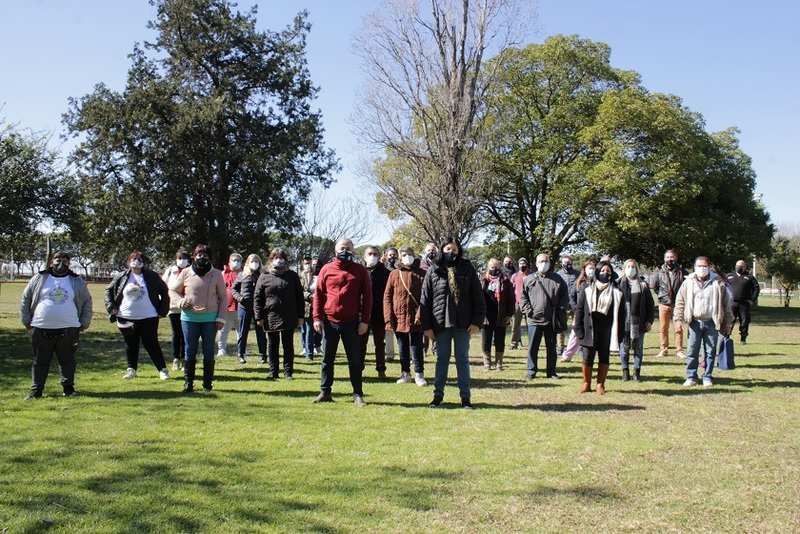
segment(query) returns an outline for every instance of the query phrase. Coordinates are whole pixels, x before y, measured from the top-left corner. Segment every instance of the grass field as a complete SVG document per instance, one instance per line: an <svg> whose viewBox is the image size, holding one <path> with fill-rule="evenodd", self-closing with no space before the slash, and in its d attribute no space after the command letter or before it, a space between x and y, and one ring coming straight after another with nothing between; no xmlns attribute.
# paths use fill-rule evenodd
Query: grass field
<svg viewBox="0 0 800 534"><path fill-rule="evenodd" d="M499 373L472 366L474 411L426 409L432 389L379 381L370 369L365 379L366 409L352 406L344 356L339 358L333 405L312 405L319 386L319 363L298 362L294 382L265 382L265 367L252 362L242 367L228 358L219 363L214 394L182 397L180 376L163 383L143 353L137 380L122 381L125 362L122 339L102 314L101 286L93 286L96 318L78 350L77 399L61 398L55 363L42 401L22 401L30 382L30 343L17 318L21 284L2 284L0 300L0 532L536 532L621 531L652 532L800 532L800 308L785 310L765 301L755 312L750 345L737 347L737 370L717 373L713 389L682 388L683 367L675 357L656 359L656 336L647 337L643 383L619 382L619 362L612 360L607 396L579 395L579 363L562 364L560 381L525 380L524 351L511 351L507 370ZM445 402L458 402L453 365ZM168 324L161 322L162 343L168 349ZM389 363L390 377L397 378L399 363Z"/></svg>

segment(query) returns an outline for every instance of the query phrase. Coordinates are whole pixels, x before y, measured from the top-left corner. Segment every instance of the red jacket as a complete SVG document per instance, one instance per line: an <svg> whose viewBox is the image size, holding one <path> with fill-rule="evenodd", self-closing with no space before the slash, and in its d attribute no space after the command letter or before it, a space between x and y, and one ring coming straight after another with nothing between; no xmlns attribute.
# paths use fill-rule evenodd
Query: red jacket
<svg viewBox="0 0 800 534"><path fill-rule="evenodd" d="M225 283L227 299L227 311L232 312L237 311L237 303L232 294L232 287L239 275L239 273L230 269L229 265L225 263L223 270L223 278Z"/></svg>
<svg viewBox="0 0 800 534"><path fill-rule="evenodd" d="M319 273L313 298L313 319L320 322L327 318L331 322L342 323L358 320L362 322L369 322L372 309L372 294L370 278L366 268L355 262L344 262L337 259L323 266Z"/></svg>

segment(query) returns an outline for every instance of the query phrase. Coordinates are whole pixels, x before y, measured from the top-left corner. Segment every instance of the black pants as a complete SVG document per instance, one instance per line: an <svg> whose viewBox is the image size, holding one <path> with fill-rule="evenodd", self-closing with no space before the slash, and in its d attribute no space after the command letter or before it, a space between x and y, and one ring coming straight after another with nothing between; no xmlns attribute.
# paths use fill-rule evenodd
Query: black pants
<svg viewBox="0 0 800 534"><path fill-rule="evenodd" d="M347 357L351 384L354 394L363 395L362 386L363 354L361 350L361 340L358 334L358 320L345 323L324 322L324 355L321 367L321 391L330 392L333 384L334 376L334 362L340 339L343 343Z"/></svg>
<svg viewBox="0 0 800 534"><path fill-rule="evenodd" d="M414 363L415 373L424 374L424 359L423 336L423 332L406 332L402 333L398 332L394 334L398 344L398 348L401 367L402 372L410 373L410 365L412 358Z"/></svg>
<svg viewBox="0 0 800 534"><path fill-rule="evenodd" d="M598 356L598 364L610 365L610 348L611 340L612 320L610 317L594 311L592 315L593 339L593 346L582 346L582 355L583 363L591 367L594 365L595 356Z"/></svg>
<svg viewBox="0 0 800 534"><path fill-rule="evenodd" d="M126 355L129 368L137 369L140 343L144 346L157 370L162 371L166 366L162 350L158 341L158 327L159 317L138 320L132 320L118 319L118 322L123 321L133 325L126 328L118 328L122 334L126 344Z"/></svg>
<svg viewBox="0 0 800 534"><path fill-rule="evenodd" d="M267 332L268 344L268 352L270 371L270 375L274 378L278 378L279 354L279 346L282 342L284 357L284 377L291 377L293 374L294 350L293 340L294 328L277 331Z"/></svg>
<svg viewBox="0 0 800 534"><path fill-rule="evenodd" d="M172 338L171 342L173 354L173 359L183 360L185 353L185 344L181 322L181 317L180 313L174 313L167 316L169 317L172 334Z"/></svg>
<svg viewBox="0 0 800 534"><path fill-rule="evenodd" d="M505 324L499 325L494 324L485 325L482 329L482 348L484 353L491 353L492 345L494 341L495 352L499 354L504 353L505 346L506 328Z"/></svg>
<svg viewBox="0 0 800 534"><path fill-rule="evenodd" d="M377 372L385 372L386 368L385 357L385 334L386 336L385 324L381 321L370 323L368 332L363 336L361 336L361 351L363 363L361 368L364 369L367 345L370 335L372 335L375 352L375 367Z"/></svg>
<svg viewBox="0 0 800 534"><path fill-rule="evenodd" d="M54 352L59 365L61 378L60 383L65 393L72 393L74 389L74 384L76 364L75 356L79 339L79 328L43 329L34 327L31 334L33 351L32 372L32 383L31 390L37 397L42 395Z"/></svg>
<svg viewBox="0 0 800 534"><path fill-rule="evenodd" d="M544 338L546 349L546 368L547 378L556 374L556 364L557 360L556 345L556 334L552 324L542 325L536 325L528 321L528 336L529 340L528 355L528 376L531 377L538 372L538 354L542 338Z"/></svg>
<svg viewBox="0 0 800 534"><path fill-rule="evenodd" d="M746 339L749 333L749 327L751 320L751 307L749 302L745 301L734 301L733 306L733 313L735 318L739 323L739 332L742 339Z"/></svg>

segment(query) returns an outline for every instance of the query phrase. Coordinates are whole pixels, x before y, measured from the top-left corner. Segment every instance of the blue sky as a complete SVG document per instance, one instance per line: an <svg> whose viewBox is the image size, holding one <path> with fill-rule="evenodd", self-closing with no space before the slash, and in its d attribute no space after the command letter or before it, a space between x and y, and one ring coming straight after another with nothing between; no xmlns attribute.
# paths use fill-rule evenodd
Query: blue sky
<svg viewBox="0 0 800 534"><path fill-rule="evenodd" d="M536 4L535 23L528 42L539 42L553 33L576 34L610 44L614 66L638 71L648 89L680 95L691 109L703 114L711 131L736 126L741 130L742 148L751 156L758 176L758 189L775 223L800 224L796 203L800 197L798 174L800 167L800 38L796 26L800 16L800 3L787 1L760 2L707 0L659 2L542 0ZM59 146L60 120L69 96L83 96L100 80L116 90L123 85L129 63L127 57L134 42L152 37L145 27L154 10L145 0L29 0L0 3L0 105L5 105L0 116L25 128L52 133L54 146ZM361 78L358 61L352 52L352 38L361 26L362 17L380 4L376 1L350 1L311 0L260 3L259 27L275 29L285 26L299 9L309 9L313 26L307 53L312 77L321 90L317 104L323 112L327 142L341 157L343 169L331 194L370 200L371 194L356 173L361 148L348 123ZM372 240L380 243L389 237L392 224L377 215ZM239 1L243 9L253 2Z"/></svg>

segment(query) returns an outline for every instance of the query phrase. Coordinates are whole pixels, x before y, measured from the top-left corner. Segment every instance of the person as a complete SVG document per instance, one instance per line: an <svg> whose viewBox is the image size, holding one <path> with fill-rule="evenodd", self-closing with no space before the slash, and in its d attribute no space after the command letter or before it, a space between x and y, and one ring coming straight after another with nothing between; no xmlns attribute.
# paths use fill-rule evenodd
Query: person
<svg viewBox="0 0 800 534"><path fill-rule="evenodd" d="M746 344L749 333L749 327L751 320L751 311L752 307L757 300L760 291L760 287L756 278L747 272L747 263L743 260L738 260L735 265L735 271L727 275L726 278L732 291L733 303L732 307L735 320L739 322L739 331L741 343Z"/></svg>
<svg viewBox="0 0 800 534"><path fill-rule="evenodd" d="M227 291L222 271L214 268L211 262L211 250L206 244L199 244L194 248L191 266L181 272L168 288L180 295L181 320L186 346L184 362L184 383L183 392L187 394L193 393L197 354L200 340L202 339L203 365L203 389L205 393L211 393L213 386L215 364L214 355L215 333L225 325L226 320L223 316L227 305Z"/></svg>
<svg viewBox="0 0 800 534"><path fill-rule="evenodd" d="M568 291L562 279L551 272L550 256L545 253L540 253L536 259L537 271L525 277L521 298L520 309L527 319L529 340L528 355L528 368L527 375L528 379L534 379L538 371L538 353L542 338L544 338L546 349L546 372L548 378L559 379L556 369L556 333L562 328L566 328L566 324L558 324L557 319L566 314L566 310L569 306Z"/></svg>
<svg viewBox="0 0 800 534"><path fill-rule="evenodd" d="M485 303L486 311L482 334L483 363L484 369L488 370L492 369L491 351L493 342L495 349L495 368L499 371L503 370L506 330L514 314L516 306L514 288L510 280L505 274L509 271L501 269L500 262L497 258L489 258L487 271L481 282L481 287Z"/></svg>
<svg viewBox="0 0 800 534"><path fill-rule="evenodd" d="M502 268L502 272L507 279L510 280L512 276L516 273L516 270L513 258L510 256L506 256L503 260Z"/></svg>
<svg viewBox="0 0 800 534"><path fill-rule="evenodd" d="M127 258L128 268L115 276L105 290L105 305L110 321L116 324L126 344L127 368L124 379L134 379L137 375L140 344L144 346L159 374L162 381L170 378L161 347L158 340L158 328L159 318L167 315L170 304L170 298L167 286L157 274L145 266L146 260L142 252L134 249Z"/></svg>
<svg viewBox="0 0 800 534"><path fill-rule="evenodd" d="M182 369L185 350L185 345L181 323L181 310L179 305L180 295L169 289L170 305L168 314L172 335L171 342L173 358L173 370L177 371ZM190 253L182 247L177 250L175 257L175 265L168 267L162 275L162 279L167 287L176 279L180 272L189 266L190 262Z"/></svg>
<svg viewBox="0 0 800 534"><path fill-rule="evenodd" d="M700 256L695 261L693 273L687 276L676 294L673 319L676 323L680 323L688 328L688 354L686 360L686 379L683 385L688 387L697 385L700 348L703 344L705 368L702 383L705 388L713 385L713 372L716 355L718 336L720 332L728 336L732 327L733 319L732 302L722 277L712 278L710 274L710 263L708 257Z"/></svg>
<svg viewBox="0 0 800 534"><path fill-rule="evenodd" d="M402 247L400 251L400 261L397 269L390 272L382 298L382 307L386 331L395 334L399 350L401 374L396 383L403 384L411 382L410 365L413 358L415 375L414 382L421 387L427 385L424 375L424 361L423 336L419 305L425 272L421 269L412 247Z"/></svg>
<svg viewBox="0 0 800 534"><path fill-rule="evenodd" d="M663 357L668 354L669 344L669 329L674 310L675 295L683 283L688 272L679 265L677 252L673 249L668 249L664 255L664 264L651 275L650 286L656 293L659 305L660 351L657 357ZM683 332L681 323L674 323L674 333L677 356L683 360L686 356L683 344Z"/></svg>
<svg viewBox="0 0 800 534"><path fill-rule="evenodd" d="M595 259L591 258L584 262L580 273L575 281L576 295L580 293L587 285L593 281L597 263ZM570 325L571 331L569 339L562 353L561 361L566 362L570 362L572 358L580 349L580 344L576 338L574 328L575 320L573 315ZM576 298L576 307L577 305L577 296Z"/></svg>
<svg viewBox="0 0 800 534"><path fill-rule="evenodd" d="M611 351L618 351L624 334L623 330L625 309L622 302L623 298L622 292L614 286L613 277L614 269L608 261L600 261L597 265L597 275L578 295L575 318L575 332L582 348L582 366L583 382L579 392L585 393L591 390L591 378L595 357L598 361L596 393L601 396L605 394L605 383L609 368Z"/></svg>
<svg viewBox="0 0 800 534"><path fill-rule="evenodd" d="M373 340L375 356L375 368L380 379L386 379L386 347L387 333L385 328L386 322L384 315L383 297L389 276L394 267L390 271L388 259L390 251L387 249L387 266L380 261L380 252L378 248L373 246L368 246L364 252L364 261L370 280L373 300L371 308L371 316L367 333L361 339L361 354L366 355L367 345L371 332Z"/></svg>
<svg viewBox="0 0 800 534"><path fill-rule="evenodd" d="M318 271L316 269L317 264L312 263L312 259L310 255L305 255L302 262L300 276L301 283L303 290L304 300L305 304L304 308L304 322L301 328L301 333L304 356L307 361L312 361L315 354L321 346L321 337L318 333L314 331L311 307Z"/></svg>
<svg viewBox="0 0 800 534"><path fill-rule="evenodd" d="M424 246L422 257L420 261L420 267L422 270L427 272L430 268L434 267L435 269L438 255L438 248L434 243L430 242Z"/></svg>
<svg viewBox="0 0 800 534"><path fill-rule="evenodd" d="M288 255L282 248L275 248L270 252L268 268L262 271L255 286L255 294L254 313L259 324L267 333L268 341L270 376L273 380L278 378L279 346L282 345L284 356L284 380L293 380L294 350L294 331L302 325L304 316L305 306L301 281L297 273L289 268Z"/></svg>
<svg viewBox="0 0 800 534"><path fill-rule="evenodd" d="M518 270L511 278L512 285L514 286L515 298L515 310L512 325L511 349L515 350L519 348L521 343L521 336L522 332L521 325L524 315L520 310L520 306L525 277L529 274L529 266L527 258L521 257L518 261Z"/></svg>
<svg viewBox="0 0 800 534"><path fill-rule="evenodd" d="M57 251L53 255L47 268L32 276L22 293L20 307L21 322L31 337L32 349L32 384L26 400L34 400L42 397L51 361L54 353L59 364L61 385L65 398L77 395L75 388L76 354L79 342L80 333L89 327L92 317L92 299L84 280L70 269L71 257L65 251Z"/></svg>
<svg viewBox="0 0 800 534"><path fill-rule="evenodd" d="M224 357L227 353L227 343L230 330L235 328L238 323L237 307L237 303L232 293L232 287L234 283L238 278L243 268L241 254L233 252L229 257L228 263L223 268L223 277L226 289L226 306L220 315L225 321L222 328L219 332L217 341L218 347L217 357ZM238 363L243 364L247 362L241 357Z"/></svg>
<svg viewBox="0 0 800 534"><path fill-rule="evenodd" d="M638 263L633 259L627 259L623 267L623 276L619 279L617 287L622 293L625 316L622 339L619 348L619 353L622 371L622 381L630 380L629 364L630 354L633 353L634 381L640 381L645 333L650 331L654 318L654 304L652 294L645 279L641 276Z"/></svg>
<svg viewBox="0 0 800 534"><path fill-rule="evenodd" d="M354 404L359 407L364 407L362 383L363 355L360 337L367 334L372 314L372 286L366 268L354 261L353 242L349 239L340 239L335 246L335 259L323 266L318 277L312 304L313 308L314 328L317 332L324 332L324 357L321 367L321 390L314 403L334 402L331 394L334 376L334 362L340 339L343 343L348 362Z"/></svg>
<svg viewBox="0 0 800 534"><path fill-rule="evenodd" d="M258 254L249 254L241 272L231 287L231 293L237 305L237 351L240 364L246 364L247 343L251 326L255 323L255 334L261 363L267 363L267 342L266 335L262 327L258 324L254 310L255 292L256 284L262 272L262 262Z"/></svg>
<svg viewBox="0 0 800 534"><path fill-rule="evenodd" d="M435 339L437 355L433 401L428 405L433 408L440 406L444 397L444 388L447 378L451 350L455 345L455 360L462 408L472 409L470 385L469 352L470 336L478 332L485 319L485 304L476 271L471 262L463 258L463 251L461 245L453 239L448 239L440 249L438 266L427 271L423 284L420 300L420 313L423 330L428 338Z"/></svg>
<svg viewBox="0 0 800 534"><path fill-rule="evenodd" d="M389 332L384 332L384 357L385 361L395 361L395 351L394 336ZM386 249L385 258L386 267L390 273L398 267L398 261L399 253L397 248L393 247L389 247ZM383 310L382 303L382 292L376 297L376 305L373 305L373 314L375 314L377 309L382 314ZM373 295L376 295L375 291L373 291ZM382 374L385 378L385 373ZM381 374L379 373L379 378Z"/></svg>
<svg viewBox="0 0 800 534"><path fill-rule="evenodd" d="M397 248L393 247L387 247L385 254L385 266L390 272L398 268L398 264L399 252Z"/></svg>
<svg viewBox="0 0 800 534"><path fill-rule="evenodd" d="M577 303L577 287L575 283L579 274L573 267L573 262L572 257L568 255L561 256L561 269L555 273L563 280L567 288L569 301L569 306L567 310L567 324L570 325L569 331L571 333L574 320L574 313ZM558 353L563 356L565 346L566 330L558 333Z"/></svg>

